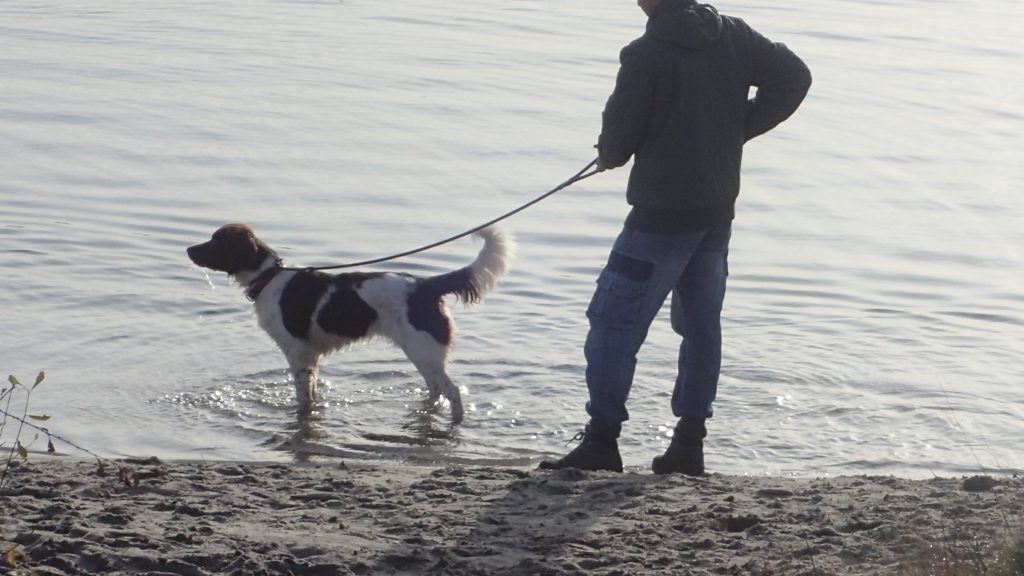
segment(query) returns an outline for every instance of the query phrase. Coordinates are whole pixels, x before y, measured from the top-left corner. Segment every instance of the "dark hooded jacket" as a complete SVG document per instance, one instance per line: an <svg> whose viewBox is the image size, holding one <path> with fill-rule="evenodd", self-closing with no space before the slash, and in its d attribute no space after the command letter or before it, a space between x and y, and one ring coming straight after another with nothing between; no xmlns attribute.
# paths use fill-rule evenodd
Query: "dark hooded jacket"
<svg viewBox="0 0 1024 576"><path fill-rule="evenodd" d="M625 47L620 54L621 65L614 91L606 104L598 147L601 162L608 168L618 167L635 158L627 189L627 202L633 206L626 225L649 232L680 231L730 222L734 215L734 205L739 192L743 143L775 127L798 109L812 80L807 66L783 44L771 42L740 19L721 15L712 7L689 0L662 0L649 19L645 34ZM754 98L749 98L751 87L757 88Z"/></svg>

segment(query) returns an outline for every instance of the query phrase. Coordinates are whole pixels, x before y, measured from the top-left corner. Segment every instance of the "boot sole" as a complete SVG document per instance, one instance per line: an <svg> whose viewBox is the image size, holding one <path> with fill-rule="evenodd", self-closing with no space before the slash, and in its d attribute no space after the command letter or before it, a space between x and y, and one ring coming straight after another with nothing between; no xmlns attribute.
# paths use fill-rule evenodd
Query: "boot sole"
<svg viewBox="0 0 1024 576"><path fill-rule="evenodd" d="M621 465L617 468L610 468L606 467L596 468L581 468L569 465L564 465L556 461L542 461L539 465L539 469L546 470L577 469L587 471L610 471L620 473L624 472Z"/></svg>
<svg viewBox="0 0 1024 576"><path fill-rule="evenodd" d="M659 456L653 459L652 464L652 472L659 475L664 475L678 473L694 477L703 476L705 472L703 468L697 469L688 469L680 467L674 467L664 462L663 457Z"/></svg>

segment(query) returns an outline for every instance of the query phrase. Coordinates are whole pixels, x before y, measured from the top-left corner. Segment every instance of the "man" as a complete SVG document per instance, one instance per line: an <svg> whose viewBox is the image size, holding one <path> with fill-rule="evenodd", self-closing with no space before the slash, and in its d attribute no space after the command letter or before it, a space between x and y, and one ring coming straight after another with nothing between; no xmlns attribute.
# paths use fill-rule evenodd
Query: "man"
<svg viewBox="0 0 1024 576"><path fill-rule="evenodd" d="M598 147L600 169L616 168L634 158L626 196L632 208L597 281L597 288L587 311L590 327L585 346L589 422L577 447L561 459L540 463L543 469L623 470L616 440L627 417L626 402L634 374L636 356L655 316L671 291L671 327L683 337L671 407L678 421L668 450L652 462L654 473L704 474L703 443L717 388L721 361L720 315L726 287L727 257L735 202L739 192L743 143L777 126L799 107L812 81L806 65L784 45L771 42L739 19L720 15L713 7L690 0L637 0L648 18L645 34L620 51L621 65L614 90L606 105ZM749 97L751 87L757 88L754 98Z"/></svg>

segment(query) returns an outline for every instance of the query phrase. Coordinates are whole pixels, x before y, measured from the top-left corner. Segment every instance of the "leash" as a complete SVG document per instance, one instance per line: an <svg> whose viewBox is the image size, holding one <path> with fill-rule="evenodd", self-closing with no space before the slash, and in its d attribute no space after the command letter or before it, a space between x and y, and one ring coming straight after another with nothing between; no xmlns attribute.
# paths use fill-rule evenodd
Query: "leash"
<svg viewBox="0 0 1024 576"><path fill-rule="evenodd" d="M528 208L550 196L580 181L600 172L598 168L590 169L597 164L598 159L595 158L576 174L554 188L532 200L500 216L464 232L436 242L414 249L384 257L377 258L351 263L327 266L309 267L279 267L275 270L304 271L317 271L347 268L369 265L401 258L429 250L465 237L478 231L508 218Z"/></svg>

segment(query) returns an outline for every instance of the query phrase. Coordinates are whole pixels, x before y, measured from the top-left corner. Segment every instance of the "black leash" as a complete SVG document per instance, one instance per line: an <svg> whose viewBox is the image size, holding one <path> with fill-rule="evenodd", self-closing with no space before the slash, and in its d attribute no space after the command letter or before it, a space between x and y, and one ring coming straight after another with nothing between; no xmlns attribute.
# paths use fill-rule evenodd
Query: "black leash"
<svg viewBox="0 0 1024 576"><path fill-rule="evenodd" d="M308 267L299 268L295 267L280 267L275 270L309 271L328 270L363 266L397 259L432 249L450 242L460 239L512 216L573 184L600 172L597 168L589 170L597 164L596 158L569 179L531 201L517 208L487 222L464 232L422 247L389 256L351 263L330 266Z"/></svg>

